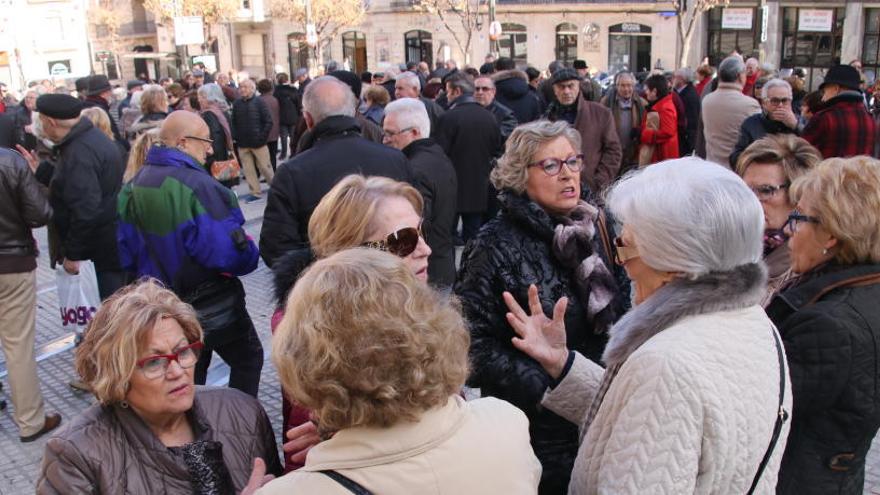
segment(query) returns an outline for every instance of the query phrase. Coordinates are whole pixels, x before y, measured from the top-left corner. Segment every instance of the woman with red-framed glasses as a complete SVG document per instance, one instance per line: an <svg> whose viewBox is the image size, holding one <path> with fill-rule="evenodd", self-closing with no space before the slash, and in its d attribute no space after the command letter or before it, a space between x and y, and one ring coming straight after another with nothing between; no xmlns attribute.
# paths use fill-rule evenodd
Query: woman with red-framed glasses
<svg viewBox="0 0 880 495"><path fill-rule="evenodd" d="M251 493L261 483L266 472L277 476L281 471L275 439L269 419L257 399L233 389L197 387L194 382L194 368L202 348L202 330L193 309L155 280L146 279L118 291L103 303L90 324L76 353L75 368L99 401L57 432L48 441L36 490L38 494L73 493Z"/></svg>

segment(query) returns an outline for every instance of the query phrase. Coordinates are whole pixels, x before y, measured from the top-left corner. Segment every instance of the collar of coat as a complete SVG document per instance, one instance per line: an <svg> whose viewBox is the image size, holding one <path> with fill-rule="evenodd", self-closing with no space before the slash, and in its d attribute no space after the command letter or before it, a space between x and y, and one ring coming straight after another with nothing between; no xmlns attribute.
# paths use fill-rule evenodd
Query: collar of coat
<svg viewBox="0 0 880 495"><path fill-rule="evenodd" d="M767 308L767 312L773 322L779 325L793 313L807 306L814 301L842 285L856 281L860 278L880 274L880 265L876 264L858 265L840 265L833 262L818 268L814 271L800 276L795 284L774 297Z"/></svg>
<svg viewBox="0 0 880 495"><path fill-rule="evenodd" d="M557 221L553 219L549 213L523 193L518 194L510 190L503 190L497 196L505 215L509 217L513 223L532 232L539 238L548 242L552 241ZM585 190L582 183L582 199L585 198Z"/></svg>
<svg viewBox="0 0 880 495"><path fill-rule="evenodd" d="M207 171L190 155L175 148L170 147L160 144L153 145L148 151L144 165L169 166L183 168L190 168L207 174Z"/></svg>
<svg viewBox="0 0 880 495"><path fill-rule="evenodd" d="M437 146L435 141L431 138L422 138L413 141L401 150L407 158L412 158L418 151Z"/></svg>
<svg viewBox="0 0 880 495"><path fill-rule="evenodd" d="M90 120L87 118L80 118L79 122L76 123L60 142L57 143L56 148L60 149L75 140L90 129L94 127Z"/></svg>
<svg viewBox="0 0 880 495"><path fill-rule="evenodd" d="M361 127L356 118L338 115L325 118L311 129L307 130L302 139L301 149L297 150L300 152L310 149L321 139L334 136L355 135L361 136Z"/></svg>
<svg viewBox="0 0 880 495"><path fill-rule="evenodd" d="M662 287L620 319L611 329L609 341L603 354L603 360L608 367L623 363L632 353L651 338L686 317L745 308L759 303L764 293L767 280L767 271L763 262L741 265L729 271L710 272L695 278L678 278Z"/></svg>
<svg viewBox="0 0 880 495"><path fill-rule="evenodd" d="M840 93L826 102L824 110L830 109L833 106L840 103L855 103L864 104L864 98L860 92L851 90L845 90Z"/></svg>

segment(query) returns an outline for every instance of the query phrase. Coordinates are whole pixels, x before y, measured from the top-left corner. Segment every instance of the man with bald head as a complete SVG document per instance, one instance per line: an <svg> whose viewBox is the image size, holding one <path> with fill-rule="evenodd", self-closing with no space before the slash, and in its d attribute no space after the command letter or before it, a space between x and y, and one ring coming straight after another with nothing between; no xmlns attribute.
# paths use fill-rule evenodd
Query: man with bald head
<svg viewBox="0 0 880 495"><path fill-rule="evenodd" d="M199 115L191 112L173 112L164 121L160 130L159 142L148 151L143 167L120 192L118 204L119 224L118 237L121 263L125 269L138 277L149 276L160 280L196 309L205 333L204 346L195 370L195 383L204 385L212 354L215 350L231 368L229 385L256 397L263 363L263 350L245 306L243 286L237 277L252 272L258 264L258 248L243 229L244 219L235 194L215 180L204 168L204 160L213 151L209 128Z"/></svg>
<svg viewBox="0 0 880 495"><path fill-rule="evenodd" d="M303 117L311 135L309 147L278 167L267 201L260 240L260 252L267 265L272 266L281 258L290 252L309 248L308 223L314 209L323 196L342 178L351 174L361 174L369 176L383 176L411 183L412 173L405 156L399 151L362 138L355 116L357 101L349 86L332 76L325 76L312 80L303 94Z"/></svg>

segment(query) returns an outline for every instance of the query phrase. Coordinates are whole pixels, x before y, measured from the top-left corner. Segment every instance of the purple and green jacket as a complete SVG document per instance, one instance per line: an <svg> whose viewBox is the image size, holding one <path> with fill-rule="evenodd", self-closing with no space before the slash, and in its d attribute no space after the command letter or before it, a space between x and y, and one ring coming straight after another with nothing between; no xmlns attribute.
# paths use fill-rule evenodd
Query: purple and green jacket
<svg viewBox="0 0 880 495"><path fill-rule="evenodd" d="M149 276L159 279L180 294L184 294L206 281L221 274L239 276L252 272L257 266L259 255L257 246L243 230L244 219L235 194L215 180L194 158L176 149L158 145L149 150L143 167L131 181L123 186L118 198L119 226L117 233L120 261L124 269L140 277Z"/></svg>

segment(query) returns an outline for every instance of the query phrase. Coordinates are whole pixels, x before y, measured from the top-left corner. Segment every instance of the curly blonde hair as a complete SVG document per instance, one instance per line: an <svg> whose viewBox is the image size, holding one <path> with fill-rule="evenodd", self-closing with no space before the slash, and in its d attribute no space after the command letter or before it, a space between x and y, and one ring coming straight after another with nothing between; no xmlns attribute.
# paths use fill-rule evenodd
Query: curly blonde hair
<svg viewBox="0 0 880 495"><path fill-rule="evenodd" d="M129 390L131 376L135 371L136 363L141 352L148 348L152 330L163 318L174 318L183 329L185 337L190 343L201 340L202 330L192 307L182 301L172 292L153 279L145 279L137 283L124 287L104 301L84 332L84 339L75 352L75 368L101 404L108 405L123 401Z"/></svg>
<svg viewBox="0 0 880 495"><path fill-rule="evenodd" d="M145 115L152 113L164 113L168 111L168 100L166 92L162 86L152 84L144 87L140 99L140 109L142 114Z"/></svg>
<svg viewBox="0 0 880 495"><path fill-rule="evenodd" d="M518 126L511 134L506 143L504 155L500 158L490 174L490 180L497 190L508 189L520 194L525 191L528 178L528 166L533 160L534 156L542 146L558 138L563 137L567 139L577 154L581 152L581 136L565 121L551 122L547 120L539 120Z"/></svg>
<svg viewBox="0 0 880 495"><path fill-rule="evenodd" d="M841 264L880 263L880 231L877 227L880 222L880 161L866 156L858 156L850 158L832 158L824 161L793 183L790 189L791 198L795 203L807 194L810 198L815 214L819 219L820 226L828 231L839 242L833 251L835 260Z"/></svg>
<svg viewBox="0 0 880 495"><path fill-rule="evenodd" d="M377 213L382 201L390 197L402 197L411 203L416 213L421 217L423 210L423 200L420 193L411 185L383 177L365 177L357 174L347 176L338 182L321 200L315 209L309 221L308 231L311 247L317 258L329 256L341 250L361 245L375 234Z"/></svg>
<svg viewBox="0 0 880 495"><path fill-rule="evenodd" d="M272 357L284 389L294 401L313 411L322 433L360 426L386 427L404 420L416 420L423 412L443 404L462 387L468 373L467 354L470 338L456 300L452 296L439 293L417 279L399 258L376 250L357 248L343 251L315 263L302 275L288 298L286 312L273 337Z"/></svg>

